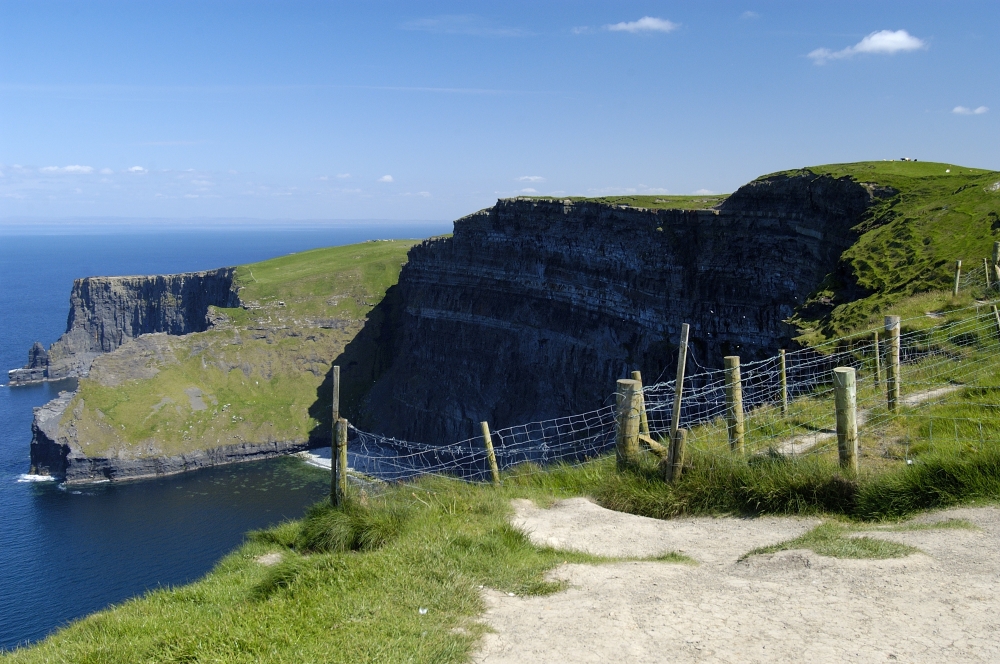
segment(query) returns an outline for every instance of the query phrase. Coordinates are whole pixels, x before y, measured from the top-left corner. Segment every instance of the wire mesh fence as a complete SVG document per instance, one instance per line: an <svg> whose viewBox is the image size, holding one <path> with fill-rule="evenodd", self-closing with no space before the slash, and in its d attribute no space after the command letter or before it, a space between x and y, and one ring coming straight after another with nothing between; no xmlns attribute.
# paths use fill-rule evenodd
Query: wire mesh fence
<svg viewBox="0 0 1000 664"><path fill-rule="evenodd" d="M881 328L866 331L741 366L741 374L747 455L768 451L785 455L829 454L837 448L831 376L834 367L850 367L856 370L858 422L864 447L897 445L905 459L916 448L944 440L943 422L951 420L960 442L999 440L1000 424L987 418L1000 412L1000 404L990 404L990 379L998 374L1000 324L992 310L992 302L981 302L965 309L902 321L908 330L899 335L901 411L893 414L886 406L888 343ZM471 481L489 481L490 469L482 436L446 445L422 444L349 428L348 463L355 472L386 481L403 481L430 474L445 475ZM617 426L615 406L609 405L587 412L490 431L500 472L527 461L542 466L558 462L579 463L606 453L615 446ZM725 370L703 370L683 378L680 424L689 430L688 448L704 455L728 455ZM643 388L650 437L664 439L670 434L676 383L668 380ZM970 400L966 417L934 417L931 407L972 388L985 390L985 397ZM782 395L782 364L786 394Z"/></svg>

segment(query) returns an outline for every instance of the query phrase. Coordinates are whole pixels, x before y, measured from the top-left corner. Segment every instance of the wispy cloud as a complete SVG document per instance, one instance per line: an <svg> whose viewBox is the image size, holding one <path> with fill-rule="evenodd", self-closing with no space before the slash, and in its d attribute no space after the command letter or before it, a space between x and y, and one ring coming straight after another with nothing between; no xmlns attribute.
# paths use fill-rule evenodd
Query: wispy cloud
<svg viewBox="0 0 1000 664"><path fill-rule="evenodd" d="M757 12L748 10L749 11L745 11L741 14L741 18L746 20L750 20L759 18L759 14Z"/></svg>
<svg viewBox="0 0 1000 664"><path fill-rule="evenodd" d="M633 33L646 32L661 32L668 33L677 29L679 24L660 18L646 16L635 21L627 22L622 22L604 26L607 30Z"/></svg>
<svg viewBox="0 0 1000 664"><path fill-rule="evenodd" d="M516 181L525 182L544 182L546 178L539 176L521 176L517 178L516 177Z"/></svg>
<svg viewBox="0 0 1000 664"><path fill-rule="evenodd" d="M107 168L102 168L99 172L104 175L109 175L114 173L113 169Z"/></svg>
<svg viewBox="0 0 1000 664"><path fill-rule="evenodd" d="M91 174L94 170L92 166L73 165L69 165L64 167L49 166L40 168L38 172L49 174Z"/></svg>
<svg viewBox="0 0 1000 664"><path fill-rule="evenodd" d="M910 34L905 30L892 31L888 30L881 30L869 34L856 44L837 51L833 51L827 48L818 48L806 55L813 60L815 64L821 65L830 60L850 58L859 54L893 54L901 52L908 52L926 48L926 42Z"/></svg>
<svg viewBox="0 0 1000 664"><path fill-rule="evenodd" d="M340 173L335 176L339 179L347 179L351 177L351 173Z"/></svg>
<svg viewBox="0 0 1000 664"><path fill-rule="evenodd" d="M589 26L577 26L572 28L571 27L571 32L578 35L583 34L592 34L595 30Z"/></svg>
<svg viewBox="0 0 1000 664"><path fill-rule="evenodd" d="M702 188L703 189L694 190L693 195L713 195L715 192L711 190Z"/></svg>
<svg viewBox="0 0 1000 664"><path fill-rule="evenodd" d="M525 188L520 190L519 189L520 193L529 194L537 194L538 192L536 189L532 188Z"/></svg>
<svg viewBox="0 0 1000 664"><path fill-rule="evenodd" d="M985 106L980 106L974 109L962 106L957 106L952 109L952 113L960 115L979 115L987 113L989 109Z"/></svg>
<svg viewBox="0 0 1000 664"><path fill-rule="evenodd" d="M381 177L376 181L384 183L390 183L394 182L394 180L392 176L388 174Z"/></svg>
<svg viewBox="0 0 1000 664"><path fill-rule="evenodd" d="M134 166L127 169L127 172L137 174L145 174L149 171L145 168L140 166Z"/></svg>
<svg viewBox="0 0 1000 664"><path fill-rule="evenodd" d="M476 15L467 14L465 15L441 15L436 17L416 19L403 23L400 27L405 30L420 31L441 34L456 34L478 36L507 37L515 37L530 36L530 32L522 29L499 25L487 19Z"/></svg>

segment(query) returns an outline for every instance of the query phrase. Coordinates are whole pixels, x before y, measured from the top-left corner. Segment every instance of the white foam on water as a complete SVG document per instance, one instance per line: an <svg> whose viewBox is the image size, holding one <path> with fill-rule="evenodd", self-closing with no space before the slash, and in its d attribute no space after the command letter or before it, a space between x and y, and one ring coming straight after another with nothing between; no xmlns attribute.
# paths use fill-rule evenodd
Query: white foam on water
<svg viewBox="0 0 1000 664"><path fill-rule="evenodd" d="M328 470L331 470L331 452L329 448L318 448L320 449L301 452L299 455L310 465Z"/></svg>
<svg viewBox="0 0 1000 664"><path fill-rule="evenodd" d="M16 480L18 483L33 482L42 482L55 481L56 478L46 475L24 474L20 474Z"/></svg>

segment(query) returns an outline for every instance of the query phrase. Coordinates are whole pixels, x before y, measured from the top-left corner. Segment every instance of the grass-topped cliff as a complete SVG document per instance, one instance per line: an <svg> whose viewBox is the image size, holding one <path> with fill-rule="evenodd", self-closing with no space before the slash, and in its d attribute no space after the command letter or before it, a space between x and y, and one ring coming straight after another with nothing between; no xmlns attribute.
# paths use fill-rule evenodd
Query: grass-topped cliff
<svg viewBox="0 0 1000 664"><path fill-rule="evenodd" d="M356 336L367 316L397 278L413 241L381 241L302 252L237 268L236 276L242 308L213 309L214 328L185 336L145 335L95 360L89 377L81 380L79 392L67 408L61 422L62 430L73 430L84 454L95 457L137 456L146 457L171 456L218 446L275 441L304 443L312 437L330 437L325 429L315 431L323 414L310 411L333 361Z"/></svg>

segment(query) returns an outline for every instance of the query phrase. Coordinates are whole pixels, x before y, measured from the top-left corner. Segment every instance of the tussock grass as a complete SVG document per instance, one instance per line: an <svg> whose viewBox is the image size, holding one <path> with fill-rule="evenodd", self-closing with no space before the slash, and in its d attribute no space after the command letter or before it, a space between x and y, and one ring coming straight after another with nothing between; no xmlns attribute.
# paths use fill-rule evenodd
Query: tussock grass
<svg viewBox="0 0 1000 664"><path fill-rule="evenodd" d="M818 526L801 536L778 544L756 548L740 557L741 561L755 555L775 553L786 550L803 549L811 550L820 555L839 558L849 558L882 559L903 557L920 551L914 547L887 540L869 537L859 537L851 536L853 530L834 522L828 522Z"/></svg>

